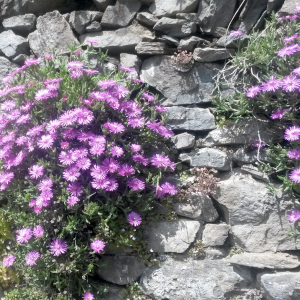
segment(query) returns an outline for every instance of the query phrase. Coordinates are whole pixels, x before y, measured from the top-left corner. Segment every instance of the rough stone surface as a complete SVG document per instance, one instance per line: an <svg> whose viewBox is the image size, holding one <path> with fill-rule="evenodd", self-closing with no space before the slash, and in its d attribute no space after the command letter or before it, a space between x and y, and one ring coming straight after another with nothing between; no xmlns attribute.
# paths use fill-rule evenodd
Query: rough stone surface
<svg viewBox="0 0 300 300"><path fill-rule="evenodd" d="M264 295L267 300L296 300L298 299L293 297L296 288L299 288L300 280L300 273L284 272L285 273L269 274L265 274L261 276L261 286L264 291Z"/></svg>
<svg viewBox="0 0 300 300"><path fill-rule="evenodd" d="M140 42L135 48L137 54L144 55L154 55L165 54L167 50L166 44L162 42Z"/></svg>
<svg viewBox="0 0 300 300"><path fill-rule="evenodd" d="M173 19L165 17L163 17L155 24L153 28L155 31L159 31L164 33L173 37L177 37L181 38L189 36L194 33L196 32L197 27L195 23L191 22L181 19Z"/></svg>
<svg viewBox="0 0 300 300"><path fill-rule="evenodd" d="M242 276L235 272L233 266L228 265L224 260L190 260L180 261L169 258L164 262L147 269L141 279L141 285L146 294L153 295L162 299L183 300L181 299L222 300L228 299L225 294L235 290L238 286L241 287L250 281L245 275L244 279Z"/></svg>
<svg viewBox="0 0 300 300"><path fill-rule="evenodd" d="M232 160L240 164L248 164L257 162L259 158L259 160L264 162L268 160L266 152L261 149L260 148L259 154L257 149L253 150L248 150L243 148L239 148L233 155Z"/></svg>
<svg viewBox="0 0 300 300"><path fill-rule="evenodd" d="M170 56L154 56L144 61L142 66L141 75L141 79L145 81L145 82L159 90L167 100L163 103L166 105L176 105L200 103L211 101L211 93L214 88L212 77L215 76L220 68L220 66L216 64L204 63L194 63L193 68L188 73L183 73L175 70L174 66L172 64L172 60Z"/></svg>
<svg viewBox="0 0 300 300"><path fill-rule="evenodd" d="M269 143L272 141L275 132L271 127L269 123L265 121L260 121L250 118L246 118L241 120L237 123L232 123L228 125L218 128L212 131L208 134L206 138L197 140L195 144L199 147L209 147L219 145L238 145L236 144L249 145L255 141L259 140L258 131L259 131L262 142Z"/></svg>
<svg viewBox="0 0 300 300"><path fill-rule="evenodd" d="M128 284L138 279L142 274L145 269L145 265L139 258L132 256L102 256L102 260L101 262L105 265L102 267L97 269L98 276L107 281L115 284L122 285Z"/></svg>
<svg viewBox="0 0 300 300"><path fill-rule="evenodd" d="M108 6L104 12L101 24L104 28L114 28L123 27L127 26L134 17L139 10L141 6L141 2L137 0L117 0L115 6Z"/></svg>
<svg viewBox="0 0 300 300"><path fill-rule="evenodd" d="M212 113L208 109L196 108L189 108L177 106L167 108L169 113L168 118L167 124L169 125L171 129L178 130L204 131L213 129L216 127L215 122L215 118Z"/></svg>
<svg viewBox="0 0 300 300"><path fill-rule="evenodd" d="M200 0L198 12L199 16L200 24L201 29L209 33L213 31L217 27L227 27L229 23L233 16L235 10L236 0Z"/></svg>
<svg viewBox="0 0 300 300"><path fill-rule="evenodd" d="M144 232L145 240L147 244L147 250L161 253L165 252L169 252L182 253L187 250L190 245L195 239L196 235L200 228L200 224L198 221L190 220L182 220L167 222L165 221L148 224Z"/></svg>
<svg viewBox="0 0 300 300"><path fill-rule="evenodd" d="M248 42L249 38L249 36L245 34L242 35L238 37L235 37L227 35L223 36L218 40L216 44L218 47L233 48L238 48L238 47L243 45L243 46Z"/></svg>
<svg viewBox="0 0 300 300"><path fill-rule="evenodd" d="M231 174L227 174L222 176L218 186L217 194L212 196L219 202L227 224L231 225L231 230L234 242L245 251L259 253L269 251L275 252L299 249L300 243L299 239L296 242L285 233L290 232L290 223L285 215L293 209L298 209L290 194L284 194L279 190L276 198L267 187L267 184L256 180L249 174L242 174L239 169L234 169ZM274 188L279 188L276 184Z"/></svg>
<svg viewBox="0 0 300 300"><path fill-rule="evenodd" d="M74 42L78 44L78 42L72 31L71 27L62 15L57 11L53 11L42 16L37 19L37 30L30 34L29 34L28 38L30 47L36 56L40 56L45 53L51 52L55 49L59 53L67 53L70 51L68 47L74 43Z"/></svg>
<svg viewBox="0 0 300 300"><path fill-rule="evenodd" d="M209 148L203 148L198 151L197 152L193 151L190 153L183 153L179 155L179 160L189 162L192 167L206 167L213 168L217 170L221 170L225 171L230 169L230 162L228 157L227 154L220 150Z"/></svg>
<svg viewBox="0 0 300 300"><path fill-rule="evenodd" d="M299 1L295 0L285 0L281 8L278 12L279 17L280 16L291 15L295 13L295 10L298 5L299 7Z"/></svg>
<svg viewBox="0 0 300 300"><path fill-rule="evenodd" d="M269 269L291 269L296 268L300 266L300 262L298 256L291 255L284 253L273 253L268 252L264 253L244 253L233 255L228 261L232 264L236 264L244 266L262 269L268 268Z"/></svg>
<svg viewBox="0 0 300 300"><path fill-rule="evenodd" d="M181 39L179 44L178 49L181 50L193 51L194 48L199 45L208 45L209 43L208 41L203 39L199 37L193 36L187 38Z"/></svg>
<svg viewBox="0 0 300 300"><path fill-rule="evenodd" d="M230 226L226 224L206 224L203 232L202 241L205 247L212 246L220 246L224 245L225 242L228 237Z"/></svg>
<svg viewBox="0 0 300 300"><path fill-rule="evenodd" d="M24 54L21 54L12 59L13 62L17 64L23 65L25 60L29 58L30 57Z"/></svg>
<svg viewBox="0 0 300 300"><path fill-rule="evenodd" d="M178 47L179 46L179 42L180 40L176 38L165 35L161 35L163 36L157 38L157 40L161 42L165 42L166 44L174 47L174 46Z"/></svg>
<svg viewBox="0 0 300 300"><path fill-rule="evenodd" d="M5 31L0 34L0 54L2 53L7 57L11 59L19 55L20 54L29 54L29 45L27 39L23 38L24 37L15 34L12 30L7 30L9 31Z"/></svg>
<svg viewBox="0 0 300 300"><path fill-rule="evenodd" d="M106 285L107 292L100 298L103 300L126 300L126 288L121 287L116 285Z"/></svg>
<svg viewBox="0 0 300 300"><path fill-rule="evenodd" d="M178 13L185 13L194 12L198 4L199 0L184 0L180 1L176 0L167 0L169 1L161 0L155 0L155 2L150 6L149 11L155 15L160 17L167 16L174 16Z"/></svg>
<svg viewBox="0 0 300 300"><path fill-rule="evenodd" d="M138 75L140 70L141 65L141 61L139 57L136 55L135 54L121 53L120 56L120 65L123 66L131 68L134 68L136 72L136 75Z"/></svg>
<svg viewBox="0 0 300 300"><path fill-rule="evenodd" d="M184 19L188 21L193 22L197 24L200 22L198 16L198 14L196 13L177 13L176 16L176 18L180 19Z"/></svg>
<svg viewBox="0 0 300 300"><path fill-rule="evenodd" d="M136 19L141 23L144 25L152 27L160 20L155 16L154 15L147 12L139 12L141 13L137 13Z"/></svg>
<svg viewBox="0 0 300 300"><path fill-rule="evenodd" d="M241 168L241 169L243 172L251 174L254 178L261 180L268 183L270 180L267 174L261 171L256 167L252 165L243 165Z"/></svg>
<svg viewBox="0 0 300 300"><path fill-rule="evenodd" d="M35 29L36 21L36 16L33 14L24 14L26 15L17 16L8 18L4 20L3 20L2 24L6 31L10 29L19 34L26 35Z"/></svg>
<svg viewBox="0 0 300 300"><path fill-rule="evenodd" d="M13 71L19 66L9 61L7 58L0 56L0 82L2 82L2 79L9 73Z"/></svg>
<svg viewBox="0 0 300 300"><path fill-rule="evenodd" d="M195 61L202 62L212 62L229 58L233 56L235 51L231 49L227 49L209 48L196 48L193 53L193 57Z"/></svg>
<svg viewBox="0 0 300 300"><path fill-rule="evenodd" d="M9 0L0 1L0 18L6 18L12 16L22 15L30 13L37 15L41 15L48 12L58 9L62 12L64 12L76 9L77 4L75 0L43 0L45 1L37 0L23 1Z"/></svg>
<svg viewBox="0 0 300 300"><path fill-rule="evenodd" d="M114 31L107 31L97 32L85 34L80 36L80 42L86 44L87 44L86 40L92 39L98 42L94 48L102 48L107 49L113 53L128 52L133 52L138 43L145 41L149 41L154 40L155 36L154 33L149 30L146 27L136 24L129 26L125 28L118 29Z"/></svg>
<svg viewBox="0 0 300 300"><path fill-rule="evenodd" d="M196 193L191 193L185 200L178 203L174 203L173 207L175 212L179 215L190 218L207 222L214 222L219 216L216 210L210 197L202 192Z"/></svg>
<svg viewBox="0 0 300 300"><path fill-rule="evenodd" d="M96 21L93 21L92 23L85 28L86 32L97 32L102 30L102 27L100 23Z"/></svg>
<svg viewBox="0 0 300 300"><path fill-rule="evenodd" d="M104 12L109 5L113 5L114 4L114 0L93 0L97 7L100 11Z"/></svg>
<svg viewBox="0 0 300 300"><path fill-rule="evenodd" d="M172 140L174 144L176 149L180 150L185 149L189 149L194 147L195 143L195 136L188 133L181 133L183 134L179 134L173 137Z"/></svg>
<svg viewBox="0 0 300 300"><path fill-rule="evenodd" d="M79 34L83 34L85 32L87 24L88 25L94 21L100 21L102 17L103 13L96 11L73 11L75 12L71 12L69 19L69 23L74 30Z"/></svg>

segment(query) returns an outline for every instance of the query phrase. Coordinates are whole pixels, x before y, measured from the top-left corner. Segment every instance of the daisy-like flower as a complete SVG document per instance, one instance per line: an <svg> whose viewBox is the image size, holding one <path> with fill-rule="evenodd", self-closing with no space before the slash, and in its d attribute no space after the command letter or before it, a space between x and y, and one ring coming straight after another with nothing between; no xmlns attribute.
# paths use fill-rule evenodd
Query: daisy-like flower
<svg viewBox="0 0 300 300"><path fill-rule="evenodd" d="M11 254L9 254L3 259L2 264L5 267L9 267L13 265L15 261L15 256Z"/></svg>
<svg viewBox="0 0 300 300"><path fill-rule="evenodd" d="M16 124L20 124L19 125L27 123L30 119L31 121L31 118L29 114L25 114L27 115L21 115L16 122Z"/></svg>
<svg viewBox="0 0 300 300"><path fill-rule="evenodd" d="M72 78L75 79L76 79L82 76L83 74L84 73L80 70L71 70L70 73Z"/></svg>
<svg viewBox="0 0 300 300"><path fill-rule="evenodd" d="M106 167L104 166L96 165L95 164L91 170L91 176L96 179L102 180L106 178L108 173L108 171Z"/></svg>
<svg viewBox="0 0 300 300"><path fill-rule="evenodd" d="M16 239L18 243L27 243L32 236L33 234L32 230L30 228L26 228L26 227L17 231Z"/></svg>
<svg viewBox="0 0 300 300"><path fill-rule="evenodd" d="M108 187L109 181L108 182L107 178L101 179L97 179L95 178L92 182L92 187L96 189L106 189Z"/></svg>
<svg viewBox="0 0 300 300"><path fill-rule="evenodd" d="M84 67L84 63L80 61L72 61L68 63L67 66L69 69L82 69Z"/></svg>
<svg viewBox="0 0 300 300"><path fill-rule="evenodd" d="M142 220L141 216L137 213L132 211L132 212L129 213L127 217L127 222L128 220L129 224L135 227L139 226L142 222Z"/></svg>
<svg viewBox="0 0 300 300"><path fill-rule="evenodd" d="M165 194L162 187L161 186L157 186L156 193L155 195L159 198L160 198L160 199L165 197Z"/></svg>
<svg viewBox="0 0 300 300"><path fill-rule="evenodd" d="M53 55L51 54L44 54L44 58L48 60L49 60L53 58Z"/></svg>
<svg viewBox="0 0 300 300"><path fill-rule="evenodd" d="M257 141L259 140L255 141L252 143L252 147L257 148L262 148L266 146L266 145L267 144L262 141Z"/></svg>
<svg viewBox="0 0 300 300"><path fill-rule="evenodd" d="M276 79L276 78L273 74L268 81L263 83L261 86L262 91L269 92L274 92L281 87L282 84L281 80Z"/></svg>
<svg viewBox="0 0 300 300"><path fill-rule="evenodd" d="M114 157L120 157L124 154L124 150L121 147L117 146L113 146L110 150L111 155Z"/></svg>
<svg viewBox="0 0 300 300"><path fill-rule="evenodd" d="M292 92L299 91L300 85L300 79L293 75L289 75L282 79L282 89L287 92Z"/></svg>
<svg viewBox="0 0 300 300"><path fill-rule="evenodd" d="M98 82L97 84L100 88L104 90L115 87L117 83L115 82L117 81L110 79L106 79L108 80L103 80Z"/></svg>
<svg viewBox="0 0 300 300"><path fill-rule="evenodd" d="M3 184L8 185L14 177L14 173L12 172L0 172L0 183Z"/></svg>
<svg viewBox="0 0 300 300"><path fill-rule="evenodd" d="M58 90L60 86L59 83L49 83L51 84L47 84L46 89L50 91L57 91Z"/></svg>
<svg viewBox="0 0 300 300"><path fill-rule="evenodd" d="M117 190L119 185L117 180L114 178L112 177L108 177L105 179L107 184L105 188L103 188L107 191L115 191Z"/></svg>
<svg viewBox="0 0 300 300"><path fill-rule="evenodd" d="M250 98L254 98L255 96L261 92L261 86L253 86L249 88L246 94L246 96Z"/></svg>
<svg viewBox="0 0 300 300"><path fill-rule="evenodd" d="M76 121L77 118L76 118L74 110L69 110L67 111L60 116L59 120L61 124L61 125L66 126L73 125Z"/></svg>
<svg viewBox="0 0 300 300"><path fill-rule="evenodd" d="M147 123L147 127L154 131L154 132L158 133L159 129L160 125L161 127L161 122L156 122L152 121Z"/></svg>
<svg viewBox="0 0 300 300"><path fill-rule="evenodd" d="M27 131L26 135L34 137L35 136L39 135L43 130L43 126L34 126L34 127Z"/></svg>
<svg viewBox="0 0 300 300"><path fill-rule="evenodd" d="M39 192L40 191L42 192L46 190L51 190L53 185L53 180L51 178L47 178L42 180L41 180L39 184L38 185Z"/></svg>
<svg viewBox="0 0 300 300"><path fill-rule="evenodd" d="M142 94L142 98L146 100L148 102L150 102L155 101L155 97L152 95L148 93L144 92Z"/></svg>
<svg viewBox="0 0 300 300"><path fill-rule="evenodd" d="M132 157L133 161L138 162L145 166L146 166L150 163L149 162L148 158L144 157L142 154L134 154L136 155L132 155Z"/></svg>
<svg viewBox="0 0 300 300"><path fill-rule="evenodd" d="M92 69L83 69L83 71L89 75L95 75L99 73L99 71Z"/></svg>
<svg viewBox="0 0 300 300"><path fill-rule="evenodd" d="M109 173L113 173L117 171L120 166L118 162L114 159L110 158L107 158L103 160L102 165L106 170Z"/></svg>
<svg viewBox="0 0 300 300"><path fill-rule="evenodd" d="M25 60L24 64L28 66L33 65L39 65L41 63L41 59L40 58L34 59L36 58L29 58Z"/></svg>
<svg viewBox="0 0 300 300"><path fill-rule="evenodd" d="M35 165L31 166L28 170L29 170L29 174L31 179L36 179L42 176L44 172L44 167L41 165Z"/></svg>
<svg viewBox="0 0 300 300"><path fill-rule="evenodd" d="M289 42L291 42L298 38L298 34L297 33L289 37L283 39L283 41L284 43Z"/></svg>
<svg viewBox="0 0 300 300"><path fill-rule="evenodd" d="M21 114L21 111L19 109L15 109L11 111L7 116L8 119L10 120L14 120L18 119Z"/></svg>
<svg viewBox="0 0 300 300"><path fill-rule="evenodd" d="M165 167L170 167L174 166L174 164L167 156L159 154L155 154L157 155L152 156L151 160L151 164L154 166L158 167L162 167L167 168Z"/></svg>
<svg viewBox="0 0 300 300"><path fill-rule="evenodd" d="M26 144L28 139L26 138L28 137L22 136L16 139L16 144L19 145L25 145Z"/></svg>
<svg viewBox="0 0 300 300"><path fill-rule="evenodd" d="M81 125L87 125L91 123L93 121L94 117L93 112L89 110L88 109L83 107L79 107L79 108L74 109L74 114L76 118L76 122Z"/></svg>
<svg viewBox="0 0 300 300"><path fill-rule="evenodd" d="M127 182L127 186L131 188L134 191L144 190L145 188L145 182L143 182L143 181L136 178L132 178L134 179L129 179Z"/></svg>
<svg viewBox="0 0 300 300"><path fill-rule="evenodd" d="M93 140L94 136L95 135L91 132L78 132L77 137L78 140L82 142L87 141L91 140L89 139ZM105 144L105 138L103 137L104 140L103 145ZM92 146L95 144L90 145Z"/></svg>
<svg viewBox="0 0 300 300"><path fill-rule="evenodd" d="M132 127L133 128L140 128L144 126L145 122L144 118L140 117L138 118L129 118L127 121L128 125Z"/></svg>
<svg viewBox="0 0 300 300"><path fill-rule="evenodd" d="M243 31L241 30L237 30L235 31L231 31L229 35L231 37L238 37L242 35L243 33Z"/></svg>
<svg viewBox="0 0 300 300"><path fill-rule="evenodd" d="M63 174L63 178L67 180L68 181L73 182L77 180L80 175L79 169L78 167L73 165L74 166L71 166L65 170L64 170Z"/></svg>
<svg viewBox="0 0 300 300"><path fill-rule="evenodd" d="M104 250L105 246L105 245L104 241L100 240L97 240L93 241L90 245L90 246L94 252L95 251L96 253L100 253Z"/></svg>
<svg viewBox="0 0 300 300"><path fill-rule="evenodd" d="M87 293L85 293L84 296L84 300L94 300L95 299L93 294L89 292Z"/></svg>
<svg viewBox="0 0 300 300"><path fill-rule="evenodd" d="M106 101L106 94L105 92L95 91L96 92L92 92L89 96L89 98L93 99L97 101Z"/></svg>
<svg viewBox="0 0 300 300"><path fill-rule="evenodd" d="M68 184L67 188L66 188L69 192L71 196L73 196L78 197L82 195L83 191L82 192L82 187L79 183L75 182L76 183L72 183Z"/></svg>
<svg viewBox="0 0 300 300"><path fill-rule="evenodd" d="M293 126L285 130L284 134L284 138L289 141L295 141L299 139L300 135L300 127L298 126Z"/></svg>
<svg viewBox="0 0 300 300"><path fill-rule="evenodd" d="M93 155L99 156L104 153L105 149L105 146L94 146L90 148L90 153Z"/></svg>
<svg viewBox="0 0 300 300"><path fill-rule="evenodd" d="M284 47L278 51L277 55L280 57L285 57L293 54L299 51L300 51L299 45L297 44L291 44L293 45L289 45Z"/></svg>
<svg viewBox="0 0 300 300"><path fill-rule="evenodd" d="M155 105L155 110L163 113L167 113L168 111L168 109L167 108L160 105Z"/></svg>
<svg viewBox="0 0 300 300"><path fill-rule="evenodd" d="M31 266L36 265L36 261L39 257L40 259L40 255L39 253L35 251L32 251L28 253L25 257L25 261L27 265Z"/></svg>
<svg viewBox="0 0 300 300"><path fill-rule="evenodd" d="M72 139L76 138L76 137L78 133L78 131L76 129L72 128L68 128L63 130L62 131L62 135L64 139Z"/></svg>
<svg viewBox="0 0 300 300"><path fill-rule="evenodd" d="M75 196L72 196L67 199L67 203L68 205L73 206L79 202L79 198Z"/></svg>
<svg viewBox="0 0 300 300"><path fill-rule="evenodd" d="M61 142L61 148L64 149L68 148L69 146L69 142Z"/></svg>
<svg viewBox="0 0 300 300"><path fill-rule="evenodd" d="M297 159L297 161L300 157L300 149L291 149L290 151L289 149L288 155L287 153L288 158L293 159Z"/></svg>
<svg viewBox="0 0 300 300"><path fill-rule="evenodd" d="M128 164L122 164L118 169L118 174L121 176L125 176L127 177L131 175L135 174L135 172L134 167Z"/></svg>
<svg viewBox="0 0 300 300"><path fill-rule="evenodd" d="M89 145L93 147L103 147L105 145L106 141L105 137L103 136L99 136L99 135L97 136L91 136L89 139Z"/></svg>
<svg viewBox="0 0 300 300"><path fill-rule="evenodd" d="M131 144L130 147L132 151L137 152L141 150L141 146L138 144Z"/></svg>
<svg viewBox="0 0 300 300"><path fill-rule="evenodd" d="M165 138L168 139L173 137L174 135L173 131L164 126L159 126L158 130L158 134L159 134Z"/></svg>
<svg viewBox="0 0 300 300"><path fill-rule="evenodd" d="M0 107L1 109L1 110L5 111L9 111L15 108L16 106L16 102L12 100L8 100L4 102L3 102Z"/></svg>
<svg viewBox="0 0 300 300"><path fill-rule="evenodd" d="M60 239L55 239L55 240L51 242L50 247L50 251L53 256L59 256L66 253L67 251L67 243L64 241Z"/></svg>
<svg viewBox="0 0 300 300"><path fill-rule="evenodd" d="M300 77L300 67L299 67L295 69L294 69L292 73L299 77Z"/></svg>
<svg viewBox="0 0 300 300"><path fill-rule="evenodd" d="M75 162L76 160L76 158L73 151L71 150L69 151L63 151L60 153L58 157L61 164L69 166Z"/></svg>
<svg viewBox="0 0 300 300"><path fill-rule="evenodd" d="M35 238L39 238L44 234L44 230L42 226L38 225L37 226L33 228L33 234Z"/></svg>
<svg viewBox="0 0 300 300"><path fill-rule="evenodd" d="M44 135L38 140L37 144L39 147L39 148L43 149L47 149L51 148L54 142L54 140L51 135Z"/></svg>
<svg viewBox="0 0 300 300"><path fill-rule="evenodd" d="M95 45L99 42L97 40L93 39L87 39L86 42L92 44L90 45Z"/></svg>
<svg viewBox="0 0 300 300"><path fill-rule="evenodd" d="M125 87L121 85L117 86L115 86L114 91L113 91L117 98L119 99L124 98L129 94L129 90Z"/></svg>
<svg viewBox="0 0 300 300"><path fill-rule="evenodd" d="M287 214L288 218L289 221L294 223L299 220L300 216L300 211L296 210L292 210L290 214Z"/></svg>
<svg viewBox="0 0 300 300"><path fill-rule="evenodd" d="M131 73L131 72L135 72L137 71L133 68L122 66L121 65L120 70Z"/></svg>
<svg viewBox="0 0 300 300"><path fill-rule="evenodd" d="M272 119L282 119L284 115L284 113L288 112L289 111L288 109L278 108L278 110L271 114L270 117Z"/></svg>
<svg viewBox="0 0 300 300"><path fill-rule="evenodd" d="M162 184L161 187L163 191L163 193L171 195L176 195L178 192L177 188L175 188L177 187L168 182L166 182Z"/></svg>
<svg viewBox="0 0 300 300"><path fill-rule="evenodd" d="M289 176L290 180L291 180L296 183L300 183L300 168L296 168L298 169L293 170L290 174Z"/></svg>
<svg viewBox="0 0 300 300"><path fill-rule="evenodd" d="M30 206L32 208L36 206L36 200L32 200L29 204L29 208Z"/></svg>
<svg viewBox="0 0 300 300"><path fill-rule="evenodd" d="M35 100L39 102L41 102L41 101L49 99L51 96L50 91L47 89L43 89L38 91L37 91L35 95Z"/></svg>
<svg viewBox="0 0 300 300"><path fill-rule="evenodd" d="M79 169L86 170L90 168L91 164L91 160L89 158L85 157L84 157L82 158L81 158L76 161L76 165Z"/></svg>
<svg viewBox="0 0 300 300"><path fill-rule="evenodd" d="M125 127L120 123L114 122L107 122L104 124L104 128L108 130L109 132L114 133L121 133L125 131Z"/></svg>

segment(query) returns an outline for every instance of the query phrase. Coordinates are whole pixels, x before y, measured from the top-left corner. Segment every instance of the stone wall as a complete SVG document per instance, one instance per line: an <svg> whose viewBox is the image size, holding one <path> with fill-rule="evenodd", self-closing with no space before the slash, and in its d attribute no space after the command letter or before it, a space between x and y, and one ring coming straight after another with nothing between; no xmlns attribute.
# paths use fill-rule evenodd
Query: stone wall
<svg viewBox="0 0 300 300"><path fill-rule="evenodd" d="M203 300L226 299L274 299L281 300L300 299L299 251L300 241L295 242L286 234L290 229L285 213L296 206L291 196L279 192L275 197L267 187L270 179L256 168L257 162L267 160L266 154L248 146L260 138L269 143L278 132L269 125L267 120L243 119L239 123L217 128L211 105L211 94L214 87L213 78L235 51L235 38L228 35L231 30L242 30L244 34L240 38L246 42L249 31L263 27L264 18L282 7L278 14L291 14L299 0L181 0L98 0L81 2L73 0L34 0L30 1L0 0L0 80L20 65L29 56L39 57L54 50L63 55L67 55L69 44L87 44L90 39L97 41L96 48L107 49L109 54L105 66L110 70L117 70L120 65L136 69L133 76L141 78L165 99L164 104L168 106L170 114L168 124L175 132L173 153L177 155L186 169L192 167L207 167L216 169L221 180L216 194L212 197L199 193L191 194L184 202L176 200L173 208L179 218L175 221L150 223L144 233L149 251L157 253L160 263L148 268L127 249L109 250L103 259L107 266L98 270L99 277L111 284L106 299L125 299L122 286L137 280L146 294L158 299L182 300L186 299ZM193 52L194 64L187 70L181 70L172 63L171 55L178 49ZM156 210L158 214L168 214L168 209L157 203ZM184 184L190 184L195 179L190 176ZM228 87L223 93L231 92Z"/></svg>

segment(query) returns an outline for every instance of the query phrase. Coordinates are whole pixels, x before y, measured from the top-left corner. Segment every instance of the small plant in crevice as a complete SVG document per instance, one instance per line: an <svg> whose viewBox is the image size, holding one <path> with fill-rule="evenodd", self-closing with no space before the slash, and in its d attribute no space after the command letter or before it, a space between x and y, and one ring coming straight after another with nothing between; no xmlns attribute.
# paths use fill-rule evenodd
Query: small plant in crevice
<svg viewBox="0 0 300 300"><path fill-rule="evenodd" d="M240 248L236 246L234 246L230 248L229 255L232 256L237 254L241 254L245 252Z"/></svg>
<svg viewBox="0 0 300 300"><path fill-rule="evenodd" d="M204 245L202 241L203 240L199 240L195 242L194 243L190 249L189 248L189 253L192 257L196 259L203 258L205 257L205 250Z"/></svg>
<svg viewBox="0 0 300 300"><path fill-rule="evenodd" d="M145 295L142 290L140 285L136 282L133 282L126 286L126 300L158 300L154 297L149 295Z"/></svg>
<svg viewBox="0 0 300 300"><path fill-rule="evenodd" d="M174 66L176 68L181 71L187 71L191 69L194 63L193 53L189 51L185 50L178 50L171 56L172 62L172 63Z"/></svg>

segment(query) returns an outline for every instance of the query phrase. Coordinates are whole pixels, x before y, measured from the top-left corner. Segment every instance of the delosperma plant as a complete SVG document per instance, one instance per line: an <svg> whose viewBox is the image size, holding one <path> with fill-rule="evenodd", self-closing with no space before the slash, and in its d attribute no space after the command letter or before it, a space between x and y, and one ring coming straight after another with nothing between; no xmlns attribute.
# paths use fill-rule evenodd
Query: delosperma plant
<svg viewBox="0 0 300 300"><path fill-rule="evenodd" d="M24 66L4 78L0 96L0 156L1 162L0 185L2 206L1 211L13 225L14 238L8 243L2 264L16 269L20 273L25 284L42 288L49 298L58 299L58 294L68 299L75 297L87 299L96 299L95 288L99 284L93 281L96 268L101 267L101 256L109 245L135 247L135 239L131 238L142 223L142 216L149 210L154 199L177 194L176 186L163 180L164 173L175 171L175 164L165 152L173 134L165 125L168 110L159 104L155 96L147 91L147 87L140 79L129 79L128 74L134 70L124 67L114 74L89 68L88 56L97 52L89 45L85 51L72 47L68 61L54 54L46 54L40 58L26 59ZM99 58L104 58L100 52Z"/></svg>

